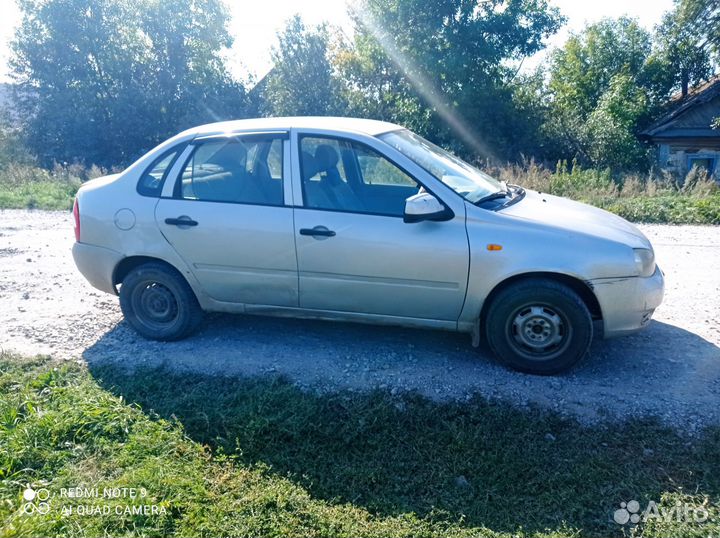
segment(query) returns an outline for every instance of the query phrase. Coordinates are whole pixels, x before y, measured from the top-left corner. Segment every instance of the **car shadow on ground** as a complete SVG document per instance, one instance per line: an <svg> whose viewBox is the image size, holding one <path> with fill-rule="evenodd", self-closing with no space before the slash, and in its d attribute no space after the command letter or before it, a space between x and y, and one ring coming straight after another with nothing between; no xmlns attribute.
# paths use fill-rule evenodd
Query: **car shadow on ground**
<svg viewBox="0 0 720 538"><path fill-rule="evenodd" d="M190 438L235 457L239 465L265 465L268 472L291 479L325 501L354 504L382 517L411 513L437 521L458 522L505 532L538 532L567 524L587 535L621 534L622 528L612 522L612 512L622 500L657 501L667 491L699 491L715 503L720 502L718 431L715 427L690 441L684 434L653 419L637 418L583 425L540 406L515 407L474 396L442 402L423 397L411 384L409 392L394 392L389 388L362 391L378 386L373 374L401 376L440 360L448 378L471 389L464 376L477 370L499 382L512 378L528 392L563 390L595 376L598 388L612 379L649 377L659 361L679 368L685 383L694 375L717 376L718 348L692 333L656 321L643 335L593 345L592 357L575 372L562 378L538 378L510 372L493 363L485 351L476 356L464 336L447 333L308 321L211 315L202 331L188 341L168 344L149 343L132 335L122 323L84 354L91 372L101 385L141 407L145 412L180 423ZM656 382L679 399L686 393L668 377ZM321 383L324 375L334 390L302 390L297 381L310 385ZM362 379L362 383L340 382L334 376ZM661 398L661 394L641 392L642 398ZM671 344L679 342L687 348L684 352ZM137 354L128 355L128 344Z"/></svg>
<svg viewBox="0 0 720 538"><path fill-rule="evenodd" d="M519 374L497 363L485 346L473 350L467 335L449 332L307 320L213 314L208 316L200 331L186 340L168 343L152 342L139 337L124 323L120 323L84 352L88 364L118 360L129 368L140 366L163 366L181 372L246 376L271 373L285 376L302 387L366 390L376 388L393 389L397 392L414 391L441 400L466 398L478 392L487 396L543 405L593 418L614 410L656 414L665 411L687 415L693 422L706 422L708 418L720 418L720 348L696 334L675 326L655 321L642 333L613 340L594 340L588 357L568 373L550 378Z"/></svg>

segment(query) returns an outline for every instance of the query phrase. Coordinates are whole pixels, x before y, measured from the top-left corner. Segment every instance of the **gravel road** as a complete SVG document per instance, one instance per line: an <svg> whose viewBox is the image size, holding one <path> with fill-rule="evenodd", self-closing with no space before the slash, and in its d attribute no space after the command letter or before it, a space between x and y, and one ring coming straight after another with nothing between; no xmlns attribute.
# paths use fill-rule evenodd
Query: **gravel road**
<svg viewBox="0 0 720 538"><path fill-rule="evenodd" d="M643 333L611 341L594 341L589 357L569 374L549 379L512 372L495 363L487 349L472 350L468 336L450 333L324 322L210 314L198 334L177 343L148 342L137 336L122 320L117 298L94 290L75 269L70 252L73 239L71 214L59 212L0 210L0 347L28 354L50 354L59 360L82 359L91 364L112 361L134 368L141 365L163 365L184 371L233 375L281 374L307 389L321 390L382 388L396 394L414 390L437 400L466 399L476 393L520 406L534 405L553 409L590 423L605 419L630 419L652 415L690 434L709 424L720 424L720 228L695 226L641 226L656 248L658 262L666 274L666 298L649 327Z"/></svg>

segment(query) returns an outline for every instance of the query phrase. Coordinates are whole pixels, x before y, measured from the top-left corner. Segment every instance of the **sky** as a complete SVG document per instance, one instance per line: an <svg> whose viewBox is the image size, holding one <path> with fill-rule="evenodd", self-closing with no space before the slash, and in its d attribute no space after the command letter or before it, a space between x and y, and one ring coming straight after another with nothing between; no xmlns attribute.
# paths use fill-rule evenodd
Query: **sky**
<svg viewBox="0 0 720 538"><path fill-rule="evenodd" d="M230 32L236 38L233 47L226 55L231 72L238 78L246 79L249 74L261 78L271 67L271 49L275 42L277 32L282 29L287 19L298 13L309 26L326 21L341 28L350 35L352 27L346 11L346 2L342 0L226 0L231 12ZM561 46L572 32L579 32L588 24L605 17L617 17L625 14L638 18L640 24L650 30L658 23L664 13L672 8L674 0L550 0L568 19L566 26L557 34L548 40L549 48ZM9 44L16 26L20 20L20 14L14 0L0 0L0 80L7 81L8 61L10 55ZM525 62L525 67L531 67L542 62L547 53L542 52Z"/></svg>

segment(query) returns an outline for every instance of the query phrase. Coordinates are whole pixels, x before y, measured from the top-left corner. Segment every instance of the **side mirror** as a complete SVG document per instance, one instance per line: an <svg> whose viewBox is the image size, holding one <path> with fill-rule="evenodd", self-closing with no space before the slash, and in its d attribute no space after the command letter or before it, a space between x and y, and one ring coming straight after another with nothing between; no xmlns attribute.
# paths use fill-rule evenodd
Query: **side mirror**
<svg viewBox="0 0 720 538"><path fill-rule="evenodd" d="M423 221L446 221L452 219L454 215L451 210L430 193L424 192L407 198L405 203L404 220L405 223L415 223Z"/></svg>

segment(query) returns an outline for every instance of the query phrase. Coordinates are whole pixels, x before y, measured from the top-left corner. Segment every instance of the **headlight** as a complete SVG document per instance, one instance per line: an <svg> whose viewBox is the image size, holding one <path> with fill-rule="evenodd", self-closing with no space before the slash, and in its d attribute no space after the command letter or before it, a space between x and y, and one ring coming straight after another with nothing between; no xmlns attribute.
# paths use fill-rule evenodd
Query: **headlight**
<svg viewBox="0 0 720 538"><path fill-rule="evenodd" d="M644 277L649 277L653 275L656 269L656 265L653 251L648 249L633 249L634 253L635 263L639 276Z"/></svg>

